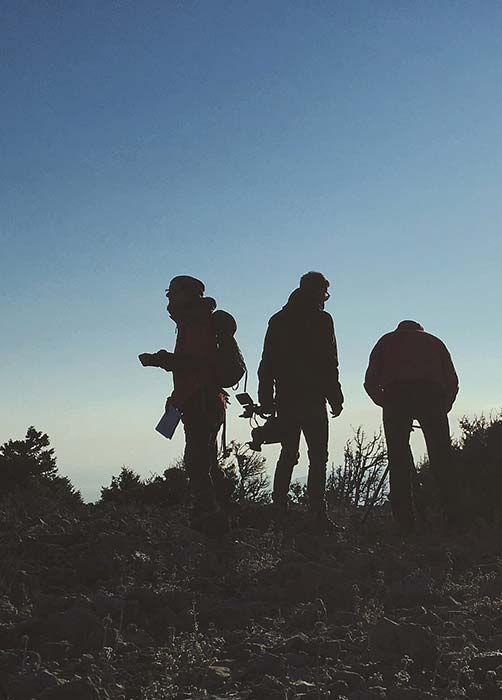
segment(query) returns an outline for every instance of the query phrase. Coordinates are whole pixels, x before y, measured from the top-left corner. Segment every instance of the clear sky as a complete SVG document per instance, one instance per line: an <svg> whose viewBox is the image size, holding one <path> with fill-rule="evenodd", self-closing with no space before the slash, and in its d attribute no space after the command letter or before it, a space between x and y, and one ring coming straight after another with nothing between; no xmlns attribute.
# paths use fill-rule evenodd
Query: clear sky
<svg viewBox="0 0 502 700"><path fill-rule="evenodd" d="M252 392L268 316L280 308L304 271L319 269L332 281L331 310L337 330L346 411L331 426L331 458L338 462L351 427L363 423L370 432L379 426L380 415L361 389L368 355L377 338L404 318L416 319L448 344L460 376L461 392L451 415L454 430L460 416L501 407L502 326L500 320L502 245L502 3L495 1L372 1L123 1L5 0L0 11L1 88L0 229L1 388L0 441L23 436L30 423L51 436L61 470L91 499L125 463L145 475L162 470L182 452L182 430L170 443L153 431L172 383L167 373L138 365L137 353L173 347L174 328L165 311L164 288L174 274L192 274L206 281L207 292L238 319L238 339L249 365ZM229 437L247 439L247 427L233 403L229 410ZM277 448L265 448L272 469Z"/></svg>

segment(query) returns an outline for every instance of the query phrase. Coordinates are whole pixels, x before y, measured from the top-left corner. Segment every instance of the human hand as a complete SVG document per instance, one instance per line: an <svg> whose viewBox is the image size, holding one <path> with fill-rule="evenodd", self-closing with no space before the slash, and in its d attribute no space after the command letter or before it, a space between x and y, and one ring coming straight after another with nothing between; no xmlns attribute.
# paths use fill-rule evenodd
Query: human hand
<svg viewBox="0 0 502 700"><path fill-rule="evenodd" d="M343 409L343 404L341 403L330 403L331 412L331 416L334 417L338 417L341 413Z"/></svg>
<svg viewBox="0 0 502 700"><path fill-rule="evenodd" d="M260 404L259 408L260 410L260 414L264 416L267 415L273 415L275 412L275 407L274 402L275 401L272 400L268 401L264 401Z"/></svg>
<svg viewBox="0 0 502 700"><path fill-rule="evenodd" d="M154 355L150 353L143 353L137 356L142 366L155 366L154 363Z"/></svg>

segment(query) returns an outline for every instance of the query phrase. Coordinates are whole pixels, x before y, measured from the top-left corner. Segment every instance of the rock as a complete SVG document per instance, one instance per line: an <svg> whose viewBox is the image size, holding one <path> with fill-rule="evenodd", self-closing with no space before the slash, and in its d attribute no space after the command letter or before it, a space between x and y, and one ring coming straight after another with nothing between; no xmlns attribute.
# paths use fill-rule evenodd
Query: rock
<svg viewBox="0 0 502 700"><path fill-rule="evenodd" d="M493 651L502 651L502 634L497 634L487 641L487 646L488 650Z"/></svg>
<svg viewBox="0 0 502 700"><path fill-rule="evenodd" d="M391 588L391 596L397 606L409 607L435 601L437 597L434 592L431 578L423 574L408 574L393 584Z"/></svg>
<svg viewBox="0 0 502 700"><path fill-rule="evenodd" d="M300 633L285 640L281 645L276 648L276 651L283 652L304 652L309 653L311 650L313 645L312 642L306 634Z"/></svg>
<svg viewBox="0 0 502 700"><path fill-rule="evenodd" d="M154 640L149 634L132 623L130 623L127 627L124 637L125 641L134 644L137 648L143 649L154 645Z"/></svg>
<svg viewBox="0 0 502 700"><path fill-rule="evenodd" d="M300 652L289 652L285 654L285 659L287 664L294 667L302 668L311 664L310 658L307 654Z"/></svg>
<svg viewBox="0 0 502 700"><path fill-rule="evenodd" d="M428 698L435 698L432 694L421 689L410 687L393 687L388 690L387 697L391 700L425 700Z"/></svg>
<svg viewBox="0 0 502 700"><path fill-rule="evenodd" d="M244 675L245 678L250 679L266 675L275 676L281 676L285 672L286 664L285 660L279 656L274 654L267 653L250 661Z"/></svg>
<svg viewBox="0 0 502 700"><path fill-rule="evenodd" d="M481 617L477 617L473 622L473 628L477 634L485 638L491 636L493 632L493 621L487 616L485 615Z"/></svg>
<svg viewBox="0 0 502 700"><path fill-rule="evenodd" d="M200 683L201 687L209 690L220 687L229 681L231 678L232 673L230 667L213 665L208 667L207 667Z"/></svg>
<svg viewBox="0 0 502 700"><path fill-rule="evenodd" d="M19 619L18 611L6 596L0 598L0 622L5 623L14 622Z"/></svg>
<svg viewBox="0 0 502 700"><path fill-rule="evenodd" d="M342 680L337 680L332 683L329 686L330 697L337 698L340 696L346 697L346 695L348 692L348 683Z"/></svg>
<svg viewBox="0 0 502 700"><path fill-rule="evenodd" d="M362 579L374 578L379 566L379 562L375 555L368 552L358 552L349 553L349 554L343 563L343 570L350 579L357 578L364 578Z"/></svg>
<svg viewBox="0 0 502 700"><path fill-rule="evenodd" d="M13 673L21 666L23 653L22 651L14 650L0 650L0 677L2 677L9 673Z"/></svg>
<svg viewBox="0 0 502 700"><path fill-rule="evenodd" d="M383 694L380 688L374 689L356 689L350 692L349 692L347 696L348 700L376 700L387 697L385 690L385 688Z"/></svg>
<svg viewBox="0 0 502 700"><path fill-rule="evenodd" d="M215 623L220 627L227 629L234 629L245 628L251 620L257 616L259 607L256 602L243 600L238 598L225 599L220 605L209 605L207 610L201 609L201 616L206 619Z"/></svg>
<svg viewBox="0 0 502 700"><path fill-rule="evenodd" d="M324 640L320 643L319 650L320 655L326 657L334 659L338 659L340 657L341 647L341 641L332 639L330 640Z"/></svg>
<svg viewBox="0 0 502 700"><path fill-rule="evenodd" d="M105 690L100 691L89 678L82 678L73 680L43 692L40 696L39 700L104 700L109 697Z"/></svg>
<svg viewBox="0 0 502 700"><path fill-rule="evenodd" d="M340 670L338 671L334 671L331 675L332 681L344 681L349 689L354 690L352 689L363 688L366 686L366 682L364 678L360 675L354 672L346 670Z"/></svg>
<svg viewBox="0 0 502 700"><path fill-rule="evenodd" d="M254 685L251 697L255 700L262 700L266 699L275 700L284 700L287 691L285 685L275 677L265 674L260 682Z"/></svg>
<svg viewBox="0 0 502 700"><path fill-rule="evenodd" d="M94 604L97 614L101 617L105 617L106 615L110 615L118 620L124 611L126 606L126 602L124 598L101 592L98 592L94 598Z"/></svg>
<svg viewBox="0 0 502 700"><path fill-rule="evenodd" d="M47 629L46 633L50 640L55 641L68 640L72 645L77 655L87 651L100 651L105 643L110 644L112 640L108 638L108 634L112 634L112 630L107 630L107 637L105 640L105 624L91 611L78 607L74 607L64 612L54 614L47 619Z"/></svg>
<svg viewBox="0 0 502 700"><path fill-rule="evenodd" d="M302 679L293 682L291 686L294 692L294 697L319 697L316 686L315 684Z"/></svg>
<svg viewBox="0 0 502 700"><path fill-rule="evenodd" d="M477 654L469 661L470 668L485 671L495 670L497 667L502 665L502 652L494 651Z"/></svg>
<svg viewBox="0 0 502 700"><path fill-rule="evenodd" d="M411 623L400 624L398 631L399 644L403 654L408 656L414 661L418 668L428 668L433 667L436 661L438 652L437 637L433 634L429 628Z"/></svg>
<svg viewBox="0 0 502 700"><path fill-rule="evenodd" d="M320 597L311 602L302 604L299 609L291 619L290 624L294 627L299 627L302 629L310 629L319 622L326 624L327 622L327 612L325 603Z"/></svg>
<svg viewBox="0 0 502 700"><path fill-rule="evenodd" d="M67 658L71 645L69 641L64 640L56 642L46 642L41 645L40 651L43 659L53 661L61 661Z"/></svg>
<svg viewBox="0 0 502 700"><path fill-rule="evenodd" d="M336 626L346 629L348 626L358 624L361 618L353 612L341 610L334 610L330 615L330 623Z"/></svg>
<svg viewBox="0 0 502 700"><path fill-rule="evenodd" d="M29 671L23 670L9 677L4 685L11 700L30 700L38 696L45 691L51 689L56 688L60 683L59 679L54 675L46 670Z"/></svg>
<svg viewBox="0 0 502 700"><path fill-rule="evenodd" d="M399 624L387 618L383 618L370 629L368 636L369 648L370 656L373 661L381 662L387 664L393 664L398 659L402 657L399 641L398 632Z"/></svg>
<svg viewBox="0 0 502 700"><path fill-rule="evenodd" d="M464 647L466 643L465 639L460 636L445 636L447 637L442 637L442 641L446 646L449 651L461 651Z"/></svg>
<svg viewBox="0 0 502 700"><path fill-rule="evenodd" d="M433 667L437 657L437 639L430 629L411 623L399 624L387 618L384 618L373 626L369 633L369 649L372 660L388 664L392 664L400 660L403 656L408 655L419 668Z"/></svg>
<svg viewBox="0 0 502 700"><path fill-rule="evenodd" d="M385 687L381 686L372 686L368 688L368 694L371 694L372 699L373 698L379 698L383 699L387 698L387 692Z"/></svg>
<svg viewBox="0 0 502 700"><path fill-rule="evenodd" d="M5 649L14 648L18 646L19 636L20 636L14 623L0 623L0 649Z"/></svg>

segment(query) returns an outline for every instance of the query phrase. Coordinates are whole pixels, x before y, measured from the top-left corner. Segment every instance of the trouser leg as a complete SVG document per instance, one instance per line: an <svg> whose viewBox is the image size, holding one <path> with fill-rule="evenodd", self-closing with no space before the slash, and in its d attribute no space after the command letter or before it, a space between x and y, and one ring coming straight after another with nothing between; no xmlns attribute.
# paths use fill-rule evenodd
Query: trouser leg
<svg viewBox="0 0 502 700"><path fill-rule="evenodd" d="M216 495L212 477L216 475L218 467L217 462L217 453L216 438L221 422L221 418L206 411L201 411L190 410L183 415L183 421L186 440L184 458L185 467L189 477L190 487L195 509L210 509L216 507Z"/></svg>
<svg viewBox="0 0 502 700"><path fill-rule="evenodd" d="M308 449L309 466L307 488L310 510L317 512L325 512L326 508L325 500L326 468L328 457L328 419L325 401L309 406L303 418L302 427Z"/></svg>
<svg viewBox="0 0 502 700"><path fill-rule="evenodd" d="M387 446L390 481L390 498L393 515L400 526L406 529L412 528L414 523L413 484L412 474L414 469L412 453L409 442L412 423L412 417L405 407L397 404L393 404L384 406L383 415L384 430Z"/></svg>
<svg viewBox="0 0 502 700"><path fill-rule="evenodd" d="M445 512L449 515L454 515L456 496L455 481L453 477L452 451L448 417L446 411L437 406L433 406L426 410L422 411L419 417L419 421L423 431L429 457L430 466L433 474L441 504Z"/></svg>
<svg viewBox="0 0 502 700"><path fill-rule="evenodd" d="M274 475L273 492L273 499L275 505L282 506L286 506L293 470L299 459L299 446L301 430L299 416L295 411L278 410L278 416L279 426L281 437L281 450Z"/></svg>

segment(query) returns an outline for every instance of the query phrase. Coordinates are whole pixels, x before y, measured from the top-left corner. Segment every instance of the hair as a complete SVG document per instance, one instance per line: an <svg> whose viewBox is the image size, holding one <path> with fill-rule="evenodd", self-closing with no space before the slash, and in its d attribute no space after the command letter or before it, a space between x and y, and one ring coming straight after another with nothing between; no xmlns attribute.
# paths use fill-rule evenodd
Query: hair
<svg viewBox="0 0 502 700"><path fill-rule="evenodd" d="M309 271L302 276L300 280L300 289L327 289L330 285L329 281L321 272L313 271Z"/></svg>
<svg viewBox="0 0 502 700"><path fill-rule="evenodd" d="M424 330L423 326L419 323L415 321L411 320L402 320L398 325L396 330Z"/></svg>

